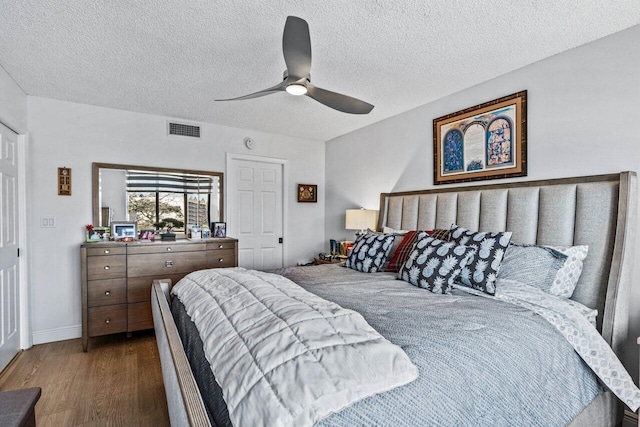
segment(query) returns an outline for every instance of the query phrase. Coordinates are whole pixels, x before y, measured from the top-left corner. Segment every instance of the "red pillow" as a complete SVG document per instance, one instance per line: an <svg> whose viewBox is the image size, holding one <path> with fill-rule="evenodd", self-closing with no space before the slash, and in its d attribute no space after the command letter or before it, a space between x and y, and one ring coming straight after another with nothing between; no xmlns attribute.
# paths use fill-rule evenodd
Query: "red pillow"
<svg viewBox="0 0 640 427"><path fill-rule="evenodd" d="M412 230L405 235L392 257L387 268L387 271L394 272L398 272L402 266L407 260L414 246L418 239L418 231ZM450 236L450 230L429 230L425 232L438 240L448 241Z"/></svg>

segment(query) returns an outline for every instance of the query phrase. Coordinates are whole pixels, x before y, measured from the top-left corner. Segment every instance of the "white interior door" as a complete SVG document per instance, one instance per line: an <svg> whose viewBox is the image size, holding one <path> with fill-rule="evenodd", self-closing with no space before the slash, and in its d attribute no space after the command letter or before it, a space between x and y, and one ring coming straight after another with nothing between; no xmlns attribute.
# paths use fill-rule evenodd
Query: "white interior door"
<svg viewBox="0 0 640 427"><path fill-rule="evenodd" d="M239 242L238 259L239 266L252 269L265 270L283 267L283 245L281 241L283 234L283 165L278 163L264 162L253 160L232 159L228 162L228 189L229 193L228 202L228 222L227 227L230 236L238 238Z"/></svg>
<svg viewBox="0 0 640 427"><path fill-rule="evenodd" d="M20 317L19 290L19 274L18 251L19 244L18 209L18 158L17 134L0 124L0 199L1 203L0 214L0 371L5 368L20 349L19 321Z"/></svg>

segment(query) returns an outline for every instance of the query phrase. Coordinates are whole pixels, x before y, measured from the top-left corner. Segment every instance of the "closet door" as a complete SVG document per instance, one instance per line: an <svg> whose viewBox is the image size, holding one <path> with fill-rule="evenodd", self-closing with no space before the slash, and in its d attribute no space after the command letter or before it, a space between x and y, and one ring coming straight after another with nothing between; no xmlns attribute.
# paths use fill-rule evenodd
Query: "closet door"
<svg viewBox="0 0 640 427"><path fill-rule="evenodd" d="M283 267L283 245L280 240L283 232L283 164L266 161L237 159L231 159L228 165L228 201L228 220L227 229L230 237L238 238L238 266L247 268L261 270L266 270Z"/></svg>
<svg viewBox="0 0 640 427"><path fill-rule="evenodd" d="M1 372L18 352L20 348L20 328L19 271L18 250L19 246L18 175L18 155L17 134L0 124L0 277L0 370Z"/></svg>

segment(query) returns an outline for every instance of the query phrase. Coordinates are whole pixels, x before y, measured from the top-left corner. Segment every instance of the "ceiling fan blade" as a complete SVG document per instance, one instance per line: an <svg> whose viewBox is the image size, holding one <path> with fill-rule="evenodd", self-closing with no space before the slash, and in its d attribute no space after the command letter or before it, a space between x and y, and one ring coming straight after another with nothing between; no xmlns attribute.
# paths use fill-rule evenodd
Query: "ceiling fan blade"
<svg viewBox="0 0 640 427"><path fill-rule="evenodd" d="M368 114L375 106L352 97L333 92L311 85L307 85L307 93L306 95L323 104L329 107L342 112L354 114Z"/></svg>
<svg viewBox="0 0 640 427"><path fill-rule="evenodd" d="M255 98L260 97L281 91L284 91L286 87L286 81L282 82L269 88L250 94L242 96L236 98L222 99L218 99L214 101L223 101L242 100Z"/></svg>
<svg viewBox="0 0 640 427"><path fill-rule="evenodd" d="M308 23L303 19L293 16L288 16L285 25L283 36L283 53L289 77L293 80L298 80L309 76L311 65L311 47Z"/></svg>

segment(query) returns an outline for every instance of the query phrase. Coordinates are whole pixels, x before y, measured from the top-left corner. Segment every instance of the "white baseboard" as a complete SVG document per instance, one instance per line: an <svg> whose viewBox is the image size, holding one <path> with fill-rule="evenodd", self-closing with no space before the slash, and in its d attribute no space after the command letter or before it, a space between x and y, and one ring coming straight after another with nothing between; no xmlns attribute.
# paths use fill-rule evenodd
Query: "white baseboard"
<svg viewBox="0 0 640 427"><path fill-rule="evenodd" d="M79 338L82 336L82 325L74 325L70 326L50 329L37 331L32 332L33 345Z"/></svg>

